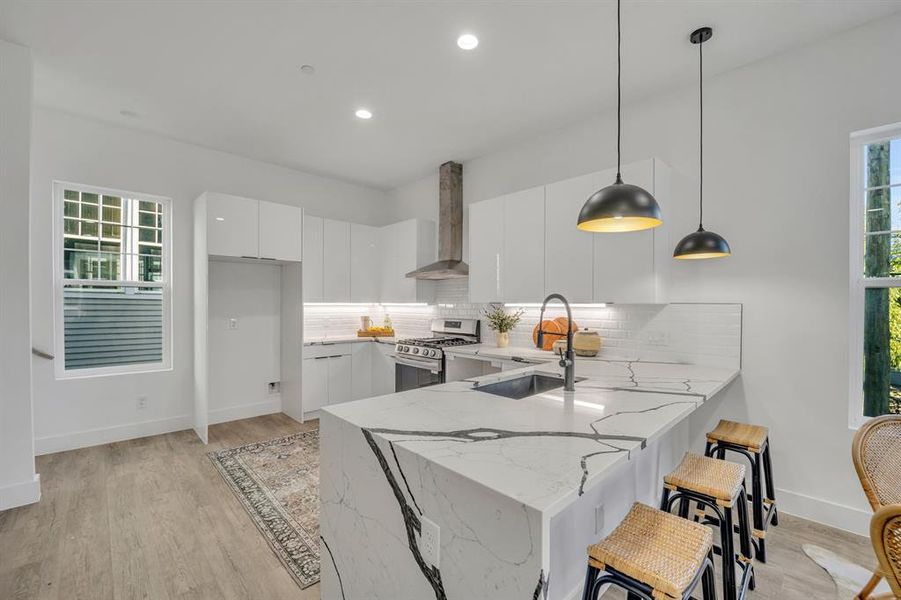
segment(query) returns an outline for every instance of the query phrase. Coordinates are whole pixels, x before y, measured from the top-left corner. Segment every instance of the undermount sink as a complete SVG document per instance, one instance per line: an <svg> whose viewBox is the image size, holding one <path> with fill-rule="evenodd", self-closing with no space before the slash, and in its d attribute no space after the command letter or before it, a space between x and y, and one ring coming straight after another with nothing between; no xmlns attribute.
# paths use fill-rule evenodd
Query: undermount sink
<svg viewBox="0 0 901 600"><path fill-rule="evenodd" d="M521 399L565 386L563 378L539 374L530 374L516 378L477 386L475 390L493 394L513 399Z"/></svg>

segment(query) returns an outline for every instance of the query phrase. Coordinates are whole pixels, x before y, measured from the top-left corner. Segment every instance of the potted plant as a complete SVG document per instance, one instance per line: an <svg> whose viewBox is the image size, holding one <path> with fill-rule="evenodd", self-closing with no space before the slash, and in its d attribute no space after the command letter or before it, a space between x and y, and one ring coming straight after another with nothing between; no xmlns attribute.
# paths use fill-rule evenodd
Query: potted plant
<svg viewBox="0 0 901 600"><path fill-rule="evenodd" d="M502 305L496 304L492 304L484 310L484 315L490 329L496 332L496 343L499 348L507 347L509 343L509 333L520 321L524 312L523 309L509 313L505 311Z"/></svg>

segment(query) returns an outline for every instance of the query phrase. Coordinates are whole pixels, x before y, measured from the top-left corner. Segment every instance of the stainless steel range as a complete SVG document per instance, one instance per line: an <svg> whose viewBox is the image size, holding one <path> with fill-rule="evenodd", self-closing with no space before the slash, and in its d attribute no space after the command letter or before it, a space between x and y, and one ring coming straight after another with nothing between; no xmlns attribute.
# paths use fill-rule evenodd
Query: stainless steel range
<svg viewBox="0 0 901 600"><path fill-rule="evenodd" d="M397 342L395 348L395 391L399 392L445 382L445 363L444 348L480 343L480 322L476 319L436 319L431 322L431 330L434 336L427 338L404 339Z"/></svg>

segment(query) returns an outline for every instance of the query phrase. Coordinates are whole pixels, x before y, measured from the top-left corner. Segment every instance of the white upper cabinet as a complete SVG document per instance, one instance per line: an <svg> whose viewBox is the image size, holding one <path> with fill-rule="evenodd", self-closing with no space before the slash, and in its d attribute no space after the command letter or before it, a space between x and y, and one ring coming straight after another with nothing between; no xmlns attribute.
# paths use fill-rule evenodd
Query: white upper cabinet
<svg viewBox="0 0 901 600"><path fill-rule="evenodd" d="M299 207L262 201L219 193L208 192L204 194L206 199L207 241L207 252L210 256L275 260L285 262L294 262L302 260L303 240L303 209Z"/></svg>
<svg viewBox="0 0 901 600"><path fill-rule="evenodd" d="M513 193L504 197L504 221L503 300L507 302L540 302L545 296L544 262L545 258L545 188L542 186Z"/></svg>
<svg viewBox="0 0 901 600"><path fill-rule="evenodd" d="M651 303L656 302L654 252L654 242L657 229L634 232L590 234L594 237L594 302L635 303ZM655 196L661 191L655 181L654 160L648 160L624 165L622 173L625 182L642 187ZM597 174L600 187L615 182L615 169L609 169Z"/></svg>
<svg viewBox="0 0 901 600"><path fill-rule="evenodd" d="M303 262L302 266L303 278L303 302L323 302L323 218L304 215L303 224Z"/></svg>
<svg viewBox="0 0 901 600"><path fill-rule="evenodd" d="M469 280L470 300L474 303L500 302L521 303L540 302L548 293L561 293L572 303L653 303L658 301L656 264L665 259L668 249L664 228L628 233L586 233L577 228L578 215L589 196L599 189L614 182L616 169L609 169L469 205ZM623 177L626 182L644 187L656 197L665 211L666 197L672 193L670 179L676 176L657 160L648 159L623 166Z"/></svg>
<svg viewBox="0 0 901 600"><path fill-rule="evenodd" d="M350 223L328 219L323 220L323 294L325 302L350 302L351 292L350 254L351 250L351 230Z"/></svg>
<svg viewBox="0 0 901 600"><path fill-rule="evenodd" d="M591 303L593 299L593 276L594 234L578 230L576 226L581 209L588 197L599 189L598 174L590 174L547 185L545 194L546 210L545 237L545 291L561 293L572 303Z"/></svg>
<svg viewBox="0 0 901 600"><path fill-rule="evenodd" d="M428 302L434 300L434 282L405 277L407 273L436 261L436 248L435 225L431 220L410 219L380 228L379 239L381 267L380 302L395 303Z"/></svg>
<svg viewBox="0 0 901 600"><path fill-rule="evenodd" d="M223 194L207 192L207 253L214 256L255 258L259 256L259 201L251 199Z"/></svg>
<svg viewBox="0 0 901 600"><path fill-rule="evenodd" d="M505 197L469 204L469 285L470 301L474 303L503 302L504 298L504 281L502 276L504 267L504 240L505 224L504 220Z"/></svg>
<svg viewBox="0 0 901 600"><path fill-rule="evenodd" d="M381 277L380 262L380 252L378 228L359 224L351 224L350 237L350 300L355 303L374 302L380 298L380 281Z"/></svg>
<svg viewBox="0 0 901 600"><path fill-rule="evenodd" d="M285 261L300 261L302 257L303 244L302 239L302 232L303 210L298 207L263 201L259 201L259 258Z"/></svg>

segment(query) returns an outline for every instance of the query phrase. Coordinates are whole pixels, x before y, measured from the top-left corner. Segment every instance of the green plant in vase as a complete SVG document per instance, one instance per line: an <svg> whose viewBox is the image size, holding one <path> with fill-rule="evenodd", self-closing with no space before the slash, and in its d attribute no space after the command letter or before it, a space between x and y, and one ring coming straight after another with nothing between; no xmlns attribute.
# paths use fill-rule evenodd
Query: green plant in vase
<svg viewBox="0 0 901 600"><path fill-rule="evenodd" d="M490 329L496 332L496 341L497 347L507 347L509 344L509 332L513 330L521 320L524 310L522 309L512 312L507 312L502 305L496 304L492 304L484 310L484 315Z"/></svg>

